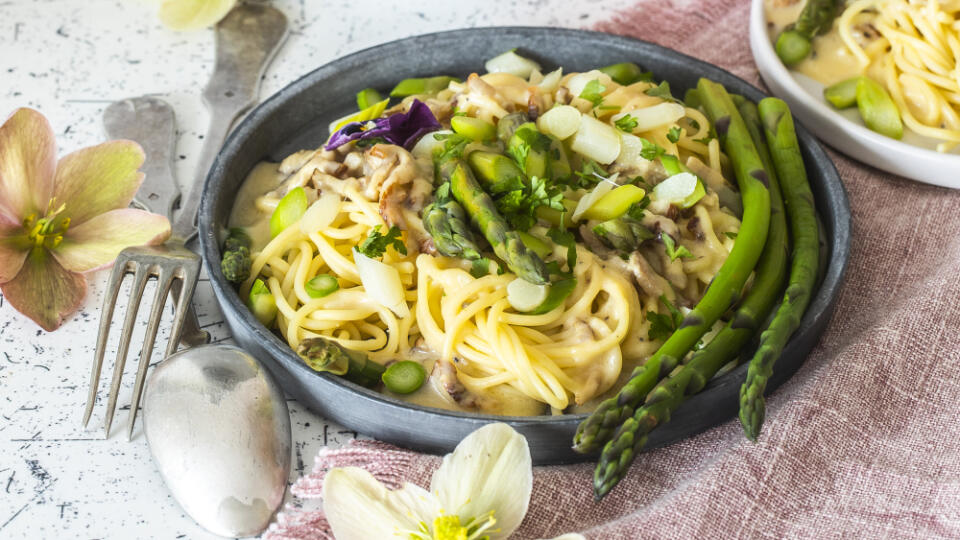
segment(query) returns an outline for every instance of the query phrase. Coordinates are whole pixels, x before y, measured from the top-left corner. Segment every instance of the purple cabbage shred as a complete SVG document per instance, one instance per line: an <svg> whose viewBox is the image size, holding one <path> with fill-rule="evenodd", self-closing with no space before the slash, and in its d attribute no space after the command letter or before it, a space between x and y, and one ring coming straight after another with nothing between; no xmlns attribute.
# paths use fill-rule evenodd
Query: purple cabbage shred
<svg viewBox="0 0 960 540"><path fill-rule="evenodd" d="M329 141L325 146L325 150L332 150L351 141L367 139L381 138L390 143L401 146L408 150L414 146L420 137L426 133L438 130L441 126L427 105L418 100L414 100L407 113L401 113L364 122L352 122L345 125L332 135Z"/></svg>

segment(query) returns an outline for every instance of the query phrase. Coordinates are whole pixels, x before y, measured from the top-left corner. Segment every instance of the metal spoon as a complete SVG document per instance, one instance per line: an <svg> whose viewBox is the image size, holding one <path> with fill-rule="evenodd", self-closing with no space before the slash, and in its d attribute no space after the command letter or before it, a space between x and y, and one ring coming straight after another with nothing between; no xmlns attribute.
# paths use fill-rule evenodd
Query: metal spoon
<svg viewBox="0 0 960 540"><path fill-rule="evenodd" d="M288 411L283 393L256 359L239 348L219 345L206 345L182 351L168 358L154 370L147 387L144 402L144 429L151 451L166 484L183 509L203 527L216 534L233 537L256 535L264 530L283 499L290 466L291 429Z"/></svg>

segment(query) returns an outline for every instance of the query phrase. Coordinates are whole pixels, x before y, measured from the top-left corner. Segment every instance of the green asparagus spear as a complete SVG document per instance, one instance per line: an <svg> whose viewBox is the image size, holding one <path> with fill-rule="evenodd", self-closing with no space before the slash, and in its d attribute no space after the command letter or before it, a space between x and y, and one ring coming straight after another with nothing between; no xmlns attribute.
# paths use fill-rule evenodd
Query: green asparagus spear
<svg viewBox="0 0 960 540"><path fill-rule="evenodd" d="M812 192L808 182L794 127L793 118L786 103L776 98L766 98L758 104L774 164L782 187L793 240L792 259L788 285L781 304L769 326L761 335L759 347L750 363L746 379L740 391L740 419L748 438L756 440L764 419L765 407L763 393L775 362L792 334L798 327L810 300L817 276L819 252L819 235Z"/></svg>
<svg viewBox="0 0 960 540"><path fill-rule="evenodd" d="M743 198L744 212L741 228L731 252L698 304L685 317L679 327L643 366L636 368L628 381L615 397L606 400L579 426L574 439L574 450L585 453L597 451L608 441L617 427L633 415L636 408L659 380L669 373L725 311L735 304L746 280L754 268L763 249L769 227L770 213L769 178L742 118L722 85L702 78L698 85L698 93L727 153L731 157Z"/></svg>
<svg viewBox="0 0 960 540"><path fill-rule="evenodd" d="M265 283L260 279L256 279L251 288L247 300L247 306L258 320L266 327L272 326L278 312L275 298Z"/></svg>
<svg viewBox="0 0 960 540"><path fill-rule="evenodd" d="M530 121L519 126L507 142L507 153L511 155L526 175L528 177L544 178L547 172L549 153L551 142L549 138L539 131L535 124Z"/></svg>
<svg viewBox="0 0 960 540"><path fill-rule="evenodd" d="M623 85L629 85L639 81L648 80L652 80L652 74L649 72L644 72L642 68L636 64L631 62L623 62L599 68L599 71L608 75L617 83Z"/></svg>
<svg viewBox="0 0 960 540"><path fill-rule="evenodd" d="M235 283L241 283L249 278L252 261L249 248L251 247L252 242L250 238L242 228L231 228L224 243L221 264L221 270L228 281Z"/></svg>
<svg viewBox="0 0 960 540"><path fill-rule="evenodd" d="M477 179L489 193L496 196L501 193L521 188L528 183L518 165L510 158L502 154L477 150L466 156L470 167Z"/></svg>
<svg viewBox="0 0 960 540"><path fill-rule="evenodd" d="M823 33L829 30L836 15L839 5L839 0L808 0L796 23L786 29L778 36L775 46L777 54L787 67L796 64L808 56L810 52L812 39L818 34Z"/></svg>
<svg viewBox="0 0 960 540"><path fill-rule="evenodd" d="M854 106L857 101L857 87L861 76L857 76L834 84L825 88L823 92L824 98L836 108L843 109Z"/></svg>
<svg viewBox="0 0 960 540"><path fill-rule="evenodd" d="M519 126L530 121L525 113L511 113L499 119L497 126L497 137L502 143L507 144Z"/></svg>
<svg viewBox="0 0 960 540"><path fill-rule="evenodd" d="M433 239L434 245L441 254L452 257L461 257L471 260L475 260L482 257L473 234L469 227L468 219L462 206L450 196L450 183L445 183L436 190L435 200L425 208L422 215L424 227Z"/></svg>
<svg viewBox="0 0 960 540"><path fill-rule="evenodd" d="M883 86L868 77L860 77L857 83L856 92L856 101L861 117L868 128L881 134L899 140L903 135L903 126L898 107Z"/></svg>
<svg viewBox="0 0 960 540"><path fill-rule="evenodd" d="M383 100L383 98L378 91L372 88L366 88L357 93L356 98L358 107L361 111L370 107Z"/></svg>
<svg viewBox="0 0 960 540"><path fill-rule="evenodd" d="M620 217L602 222L592 228L593 233L606 245L624 253L631 253L637 250L643 242L654 237L654 233L638 221L625 215Z"/></svg>
<svg viewBox="0 0 960 540"><path fill-rule="evenodd" d="M369 359L364 353L343 348L338 343L322 337L306 338L298 344L296 353L307 365L316 371L325 371L341 376L350 381L365 387L375 386L380 380L385 368L379 364Z"/></svg>
<svg viewBox="0 0 960 540"><path fill-rule="evenodd" d="M658 384L647 396L644 404L621 427L603 450L595 470L594 485L596 497L601 498L613 488L625 472L634 455L642 449L650 432L658 426L667 422L686 397L699 392L721 367L732 361L755 334L777 301L786 277L786 264L788 252L787 228L779 186L764 137L757 107L754 103L737 96L733 97L770 178L771 217L769 233L757 267L753 284L731 320L705 347L695 352L689 362Z"/></svg>
<svg viewBox="0 0 960 540"><path fill-rule="evenodd" d="M476 227L481 231L492 247L495 254L519 277L534 284L545 284L549 282L546 266L542 259L526 247L516 231L510 229L508 223L498 211L493 200L483 189L475 178L468 165L462 159L453 159L439 166L441 178L450 182L450 190L454 197L463 207Z"/></svg>
<svg viewBox="0 0 960 540"><path fill-rule="evenodd" d="M442 90L446 89L451 81L457 81L456 77L442 76L436 76L428 78L413 78L405 79L399 82L390 93L390 97L398 97L400 98L412 95L427 94L434 94Z"/></svg>

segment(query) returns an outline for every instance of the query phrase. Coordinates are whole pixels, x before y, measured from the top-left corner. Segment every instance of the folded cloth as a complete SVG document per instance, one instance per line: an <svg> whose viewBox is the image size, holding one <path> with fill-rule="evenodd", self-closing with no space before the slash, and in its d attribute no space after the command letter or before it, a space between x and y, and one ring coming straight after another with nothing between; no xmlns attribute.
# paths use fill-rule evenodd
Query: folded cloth
<svg viewBox="0 0 960 540"><path fill-rule="evenodd" d="M535 468L531 508L515 538L546 538L575 530L592 539L677 538L960 538L960 192L920 184L883 173L831 152L850 196L854 234L850 265L831 325L800 371L768 399L766 422L757 444L746 440L736 419L675 445L639 455L626 479L599 504L592 501L592 465ZM673 3L662 0L648 0L598 26L599 30L650 40L718 65L756 84L761 84L747 43L749 1L699 0ZM394 487L407 480L426 487L440 459L373 442L359 442L340 450L320 452L314 472L298 481L292 492L300 498L319 498L324 471L333 466L359 465ZM266 536L275 539L331 539L321 512L287 508Z"/></svg>

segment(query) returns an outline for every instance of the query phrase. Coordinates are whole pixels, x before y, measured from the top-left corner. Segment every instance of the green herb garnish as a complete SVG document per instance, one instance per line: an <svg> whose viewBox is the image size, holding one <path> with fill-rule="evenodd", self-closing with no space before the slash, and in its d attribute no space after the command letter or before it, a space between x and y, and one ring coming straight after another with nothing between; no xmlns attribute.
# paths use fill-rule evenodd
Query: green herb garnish
<svg viewBox="0 0 960 540"><path fill-rule="evenodd" d="M408 254L407 253L406 245L400 237L401 233L400 229L395 226L390 227L386 235L380 233L381 226L377 225L371 231L368 237L358 246L357 250L362 254L371 258L377 258L383 255L389 246L393 246L396 251L404 255Z"/></svg>
<svg viewBox="0 0 960 540"><path fill-rule="evenodd" d="M590 101L596 107L600 105L603 100L602 93L606 90L605 86L601 84L599 80L595 79L587 83L579 95L580 98Z"/></svg>
<svg viewBox="0 0 960 540"><path fill-rule="evenodd" d="M661 239L666 249L666 252L672 262L678 258L694 258L693 254L685 247L677 244L671 236L665 233L661 233Z"/></svg>
<svg viewBox="0 0 960 540"><path fill-rule="evenodd" d="M667 134L667 139L673 143L677 143L682 134L681 130L678 126L674 126L670 128Z"/></svg>
<svg viewBox="0 0 960 540"><path fill-rule="evenodd" d="M625 132L630 133L637 127L638 123L635 117L629 114L625 115L614 122L615 126L619 129Z"/></svg>

